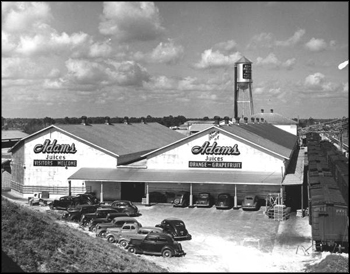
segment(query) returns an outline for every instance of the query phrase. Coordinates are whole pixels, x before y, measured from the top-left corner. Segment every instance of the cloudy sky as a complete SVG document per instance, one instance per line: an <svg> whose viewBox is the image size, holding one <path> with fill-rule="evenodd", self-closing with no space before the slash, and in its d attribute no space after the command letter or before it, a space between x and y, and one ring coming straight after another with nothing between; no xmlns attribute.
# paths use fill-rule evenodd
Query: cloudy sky
<svg viewBox="0 0 350 274"><path fill-rule="evenodd" d="M337 66L348 59L349 2L326 2L6 2L2 2L2 117L56 118L89 116L132 117L150 116L157 117L182 115L188 118L233 116L234 63L244 56L252 61L252 89L255 112L271 110L289 118L329 118L348 117L348 66L340 70ZM247 91L242 91L240 96L247 96Z"/></svg>

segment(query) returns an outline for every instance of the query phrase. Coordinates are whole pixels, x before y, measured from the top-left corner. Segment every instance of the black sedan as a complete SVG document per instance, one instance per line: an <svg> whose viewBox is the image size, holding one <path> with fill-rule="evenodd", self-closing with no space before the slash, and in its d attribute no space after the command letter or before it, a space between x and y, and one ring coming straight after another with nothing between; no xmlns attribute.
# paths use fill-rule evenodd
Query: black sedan
<svg viewBox="0 0 350 274"><path fill-rule="evenodd" d="M163 220L160 224L155 225L155 227L159 227L163 229L163 231L169 234L176 240L191 240L192 238L191 234L189 234L184 222L180 219L176 218L168 218Z"/></svg>
<svg viewBox="0 0 350 274"><path fill-rule="evenodd" d="M110 206L113 208L118 210L118 212L127 213L129 217L130 216L137 216L141 215L137 206L132 203L131 201L127 200L117 200L113 202L112 202Z"/></svg>
<svg viewBox="0 0 350 274"><path fill-rule="evenodd" d="M216 204L216 209L228 209L232 208L234 203L233 202L233 197L228 193L220 193L217 198Z"/></svg>

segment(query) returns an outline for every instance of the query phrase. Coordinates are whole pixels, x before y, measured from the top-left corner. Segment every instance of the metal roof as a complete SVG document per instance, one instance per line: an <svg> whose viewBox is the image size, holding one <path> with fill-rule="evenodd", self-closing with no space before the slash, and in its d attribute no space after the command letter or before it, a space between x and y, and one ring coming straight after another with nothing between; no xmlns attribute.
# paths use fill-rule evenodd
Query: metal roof
<svg viewBox="0 0 350 274"><path fill-rule="evenodd" d="M148 153L142 156L148 156L154 153L160 154L164 150L187 142L191 139L197 138L212 130L219 130L243 142L260 150L274 154L277 157L289 159L295 147L298 137L267 123L255 124L251 124L233 124L217 126L213 125L202 131L187 137L172 144L167 145L163 147Z"/></svg>
<svg viewBox="0 0 350 274"><path fill-rule="evenodd" d="M158 123L140 123L130 124L118 123L109 125L103 124L96 124L84 125L80 124L76 125L68 124L56 125L52 125L21 140L27 139L47 130L56 129L84 141L108 151L118 156L128 155L153 150L155 149L184 138L184 135L168 128ZM11 150L19 144L17 143Z"/></svg>
<svg viewBox="0 0 350 274"><path fill-rule="evenodd" d="M19 130L2 130L1 135L1 137L2 141L7 140L19 140L23 138L28 136L28 134L23 132Z"/></svg>
<svg viewBox="0 0 350 274"><path fill-rule="evenodd" d="M191 170L159 170L151 169L129 168L81 168L67 179L72 180L99 181L122 182L138 182L161 183L200 183L223 184L244 184L257 185L261 184L272 185L281 185L282 177L280 173L274 172L273 173L269 172L225 171Z"/></svg>
<svg viewBox="0 0 350 274"><path fill-rule="evenodd" d="M260 112L262 113L257 113L251 116L254 118L260 118L258 119L264 118L264 120L268 123L274 124L277 125L294 125L298 124L297 122L291 119L289 119L285 117L280 114L272 112L268 113Z"/></svg>

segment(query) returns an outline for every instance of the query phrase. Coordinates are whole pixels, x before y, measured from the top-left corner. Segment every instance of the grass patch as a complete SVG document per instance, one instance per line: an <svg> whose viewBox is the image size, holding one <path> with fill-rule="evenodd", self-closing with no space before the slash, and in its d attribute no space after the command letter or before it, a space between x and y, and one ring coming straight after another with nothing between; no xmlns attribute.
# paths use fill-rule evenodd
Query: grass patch
<svg viewBox="0 0 350 274"><path fill-rule="evenodd" d="M2 197L2 251L8 255L24 272L168 272L166 269L162 268L151 262L142 259L99 238L93 238L80 231L62 226L55 221L55 216L48 214L37 212L12 202ZM6 266L2 265L2 273Z"/></svg>

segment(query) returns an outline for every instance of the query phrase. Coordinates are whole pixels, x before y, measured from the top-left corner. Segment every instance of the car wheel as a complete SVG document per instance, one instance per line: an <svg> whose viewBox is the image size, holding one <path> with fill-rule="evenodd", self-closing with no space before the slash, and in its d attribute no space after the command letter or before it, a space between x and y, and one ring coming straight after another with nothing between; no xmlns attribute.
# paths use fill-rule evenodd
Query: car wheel
<svg viewBox="0 0 350 274"><path fill-rule="evenodd" d="M126 248L127 244L127 241L123 240L122 239L119 243L121 247L122 246L124 248Z"/></svg>
<svg viewBox="0 0 350 274"><path fill-rule="evenodd" d="M100 237L104 237L105 235L105 231L100 231L98 235ZM96 231L96 228L95 229Z"/></svg>
<svg viewBox="0 0 350 274"><path fill-rule="evenodd" d="M129 252L135 254L136 253L136 249L133 247L129 247L128 250Z"/></svg>
<svg viewBox="0 0 350 274"><path fill-rule="evenodd" d="M31 200L29 204L31 205L29 206L33 206L33 201Z"/></svg>
<svg viewBox="0 0 350 274"><path fill-rule="evenodd" d="M168 258L172 257L172 253L171 250L167 249L165 249L164 251L163 249L162 255L164 258Z"/></svg>
<svg viewBox="0 0 350 274"><path fill-rule="evenodd" d="M114 236L109 236L107 239L108 242L113 243L115 242Z"/></svg>

